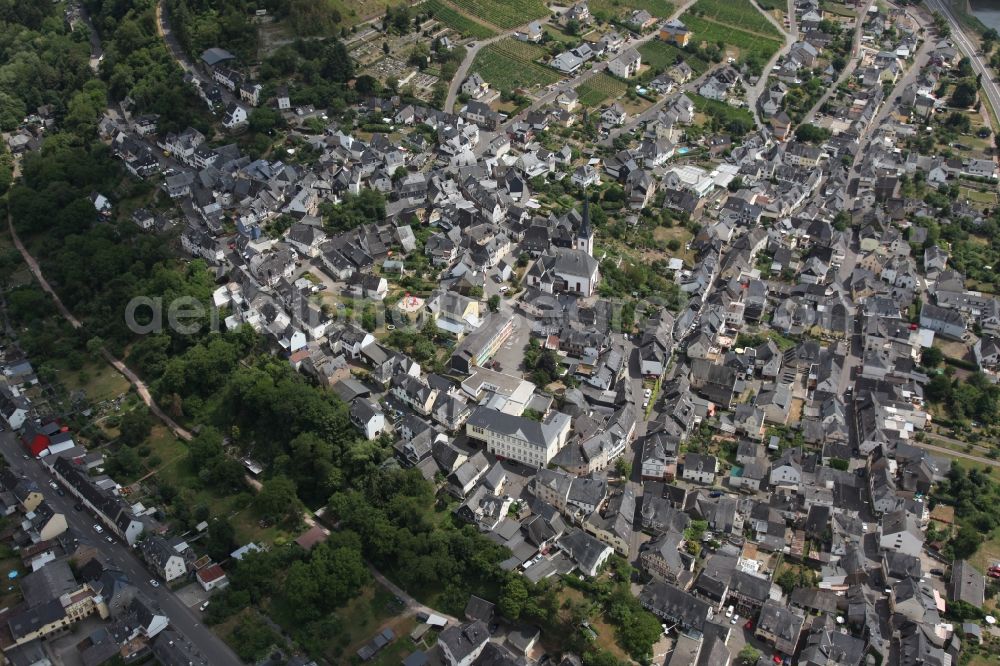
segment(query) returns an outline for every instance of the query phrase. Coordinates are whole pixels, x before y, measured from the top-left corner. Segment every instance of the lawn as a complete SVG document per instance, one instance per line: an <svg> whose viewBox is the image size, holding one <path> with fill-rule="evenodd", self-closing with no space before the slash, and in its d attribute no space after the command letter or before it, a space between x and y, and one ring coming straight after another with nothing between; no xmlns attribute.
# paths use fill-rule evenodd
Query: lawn
<svg viewBox="0 0 1000 666"><path fill-rule="evenodd" d="M733 120L741 120L749 125L749 127L753 127L754 123L751 113L747 109L733 107L723 102L709 99L697 94L688 94L698 112L718 118L723 125Z"/></svg>
<svg viewBox="0 0 1000 666"><path fill-rule="evenodd" d="M990 538L982 544L970 561L980 571L985 573L989 567L996 562L1000 562L1000 529L994 531Z"/></svg>
<svg viewBox="0 0 1000 666"><path fill-rule="evenodd" d="M675 8L674 4L666 0L592 0L587 4L592 14L607 19L626 16L633 10L645 10L656 17L665 19L671 15Z"/></svg>
<svg viewBox="0 0 1000 666"><path fill-rule="evenodd" d="M638 50L642 57L643 62L649 65L656 73L661 73L677 63L679 58L687 63L694 73L695 77L699 76L708 69L708 63L674 45L662 41L658 39L654 39L641 46Z"/></svg>
<svg viewBox="0 0 1000 666"><path fill-rule="evenodd" d="M1 545L0 550L0 575L5 582L5 587L0 593L0 608L9 608L19 602L21 598L19 578L30 572L21 567L21 561L7 545ZM9 578L10 573L17 571L18 577L13 579Z"/></svg>
<svg viewBox="0 0 1000 666"><path fill-rule="evenodd" d="M559 80L559 75L553 70L534 62L544 54L543 48L507 38L485 47L477 55L470 71L478 72L489 83L503 92L509 92L519 88L528 88L547 85Z"/></svg>
<svg viewBox="0 0 1000 666"><path fill-rule="evenodd" d="M603 620L602 614L592 615L589 621L590 627L597 635L595 642L599 647L610 652L619 660L626 663L630 662L630 658L618 644L615 637L616 633L615 628ZM562 591L560 595L562 599L576 604L583 603L591 603L580 590L567 586ZM564 608L560 613L565 618L569 618L569 610Z"/></svg>
<svg viewBox="0 0 1000 666"><path fill-rule="evenodd" d="M576 88L579 98L579 102L586 107L594 107L599 105L609 98L613 100L618 98L625 94L628 88L626 84L602 72L593 76Z"/></svg>
<svg viewBox="0 0 1000 666"><path fill-rule="evenodd" d="M993 207L997 202L997 196L995 192L991 191L985 191L963 186L960 189L959 199L968 199L971 204L983 204Z"/></svg>
<svg viewBox="0 0 1000 666"><path fill-rule="evenodd" d="M839 2L829 1L823 1L820 4L822 10L831 14L846 18L855 18L857 14L854 10Z"/></svg>
<svg viewBox="0 0 1000 666"><path fill-rule="evenodd" d="M410 652L393 649L398 643L412 649L413 645L408 636L415 625L415 617L398 615L403 610L393 594L379 584L373 582L364 588L359 595L332 614L330 626L335 627L324 655L331 663L352 664L356 662L356 651L375 636L377 632L388 624L397 635L396 641L381 652L374 663L397 664ZM394 661L385 661L394 657Z"/></svg>
<svg viewBox="0 0 1000 666"><path fill-rule="evenodd" d="M495 32L486 26L471 19L457 11L451 6L440 0L426 0L420 7L421 11L429 11L434 18L444 25L460 33L464 36L479 39L483 39L495 36Z"/></svg>
<svg viewBox="0 0 1000 666"><path fill-rule="evenodd" d="M755 56L764 61L769 60L774 53L779 49L781 44L777 39L741 30L731 26L696 16L688 12L681 18L694 35L693 40L696 44L702 42L709 44L721 43L728 47L734 47L740 51L741 56Z"/></svg>
<svg viewBox="0 0 1000 666"><path fill-rule="evenodd" d="M482 20L505 29L514 28L549 15L549 11L541 0L506 0L499 2L492 0L451 0L453 4L468 14Z"/></svg>
<svg viewBox="0 0 1000 666"><path fill-rule="evenodd" d="M770 35L777 39L783 38L781 32L758 10L747 0L699 0L688 10L689 14L709 19L718 23L736 27L741 30L762 35Z"/></svg>
<svg viewBox="0 0 1000 666"><path fill-rule="evenodd" d="M74 371L60 366L58 376L59 380L69 392L83 391L91 402L97 403L114 398L128 391L130 387L129 382L119 373L102 360L86 363L80 370Z"/></svg>

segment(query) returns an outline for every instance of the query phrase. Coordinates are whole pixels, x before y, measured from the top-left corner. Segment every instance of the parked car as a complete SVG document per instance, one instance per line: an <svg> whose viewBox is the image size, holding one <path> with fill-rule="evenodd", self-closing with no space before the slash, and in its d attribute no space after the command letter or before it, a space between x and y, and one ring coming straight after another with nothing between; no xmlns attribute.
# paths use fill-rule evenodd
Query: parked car
<svg viewBox="0 0 1000 666"><path fill-rule="evenodd" d="M211 601L206 601L199 607L200 611L205 611L209 605Z"/></svg>
<svg viewBox="0 0 1000 666"><path fill-rule="evenodd" d="M93 529L99 534L103 533L103 528L98 524L94 524Z"/></svg>
<svg viewBox="0 0 1000 666"><path fill-rule="evenodd" d="M158 581L154 579L150 579L149 582L152 587L157 588L161 585L159 583Z"/></svg>

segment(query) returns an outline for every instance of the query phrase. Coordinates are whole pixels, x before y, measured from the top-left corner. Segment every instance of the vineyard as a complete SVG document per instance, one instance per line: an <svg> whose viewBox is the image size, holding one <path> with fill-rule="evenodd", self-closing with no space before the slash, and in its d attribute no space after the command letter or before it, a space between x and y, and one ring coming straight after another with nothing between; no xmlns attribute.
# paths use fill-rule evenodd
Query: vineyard
<svg viewBox="0 0 1000 666"><path fill-rule="evenodd" d="M478 72L485 80L502 92L510 92L517 88L529 88L535 86L552 84L560 78L555 71L533 61L544 55L545 51L540 47L518 41L511 38L505 38L482 49L477 55L470 71Z"/></svg>
<svg viewBox="0 0 1000 666"><path fill-rule="evenodd" d="M549 12L541 0L469 0L452 0L452 4L457 6L468 14L504 29L511 29L528 23L534 20L548 16Z"/></svg>
<svg viewBox="0 0 1000 666"><path fill-rule="evenodd" d="M712 21L734 27L739 30L758 34L764 36L772 36L777 39L782 37L780 31L759 11L747 0L699 0L688 10L687 15L702 17Z"/></svg>
<svg viewBox="0 0 1000 666"><path fill-rule="evenodd" d="M620 17L634 10L646 10L653 16L664 19L668 18L674 11L674 5L667 0L627 0L623 3L618 0L591 0L587 3L591 13L606 20L615 17Z"/></svg>
<svg viewBox="0 0 1000 666"><path fill-rule="evenodd" d="M655 39L644 44L638 49L644 62L648 64L656 73L661 73L676 64L679 58L686 62L693 72L695 77L699 76L708 69L709 63L694 55L672 44Z"/></svg>
<svg viewBox="0 0 1000 666"><path fill-rule="evenodd" d="M579 103L586 107L596 107L609 98L616 99L624 95L627 90L626 84L604 73L598 73L579 85L576 89Z"/></svg>
<svg viewBox="0 0 1000 666"><path fill-rule="evenodd" d="M762 62L766 62L780 48L781 44L778 40L764 37L687 14L681 18L694 35L692 43L696 44L703 42L710 44L722 43L739 49L742 57L756 57Z"/></svg>
<svg viewBox="0 0 1000 666"><path fill-rule="evenodd" d="M486 39L496 34L493 30L465 16L440 0L426 0L421 6L421 10L427 10L437 21L467 37L478 39Z"/></svg>

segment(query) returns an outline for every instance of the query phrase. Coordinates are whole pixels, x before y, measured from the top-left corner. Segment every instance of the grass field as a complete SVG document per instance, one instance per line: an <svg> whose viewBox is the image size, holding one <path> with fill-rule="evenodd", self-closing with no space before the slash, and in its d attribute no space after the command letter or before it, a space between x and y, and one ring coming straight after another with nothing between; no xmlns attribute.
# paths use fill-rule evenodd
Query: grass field
<svg viewBox="0 0 1000 666"><path fill-rule="evenodd" d="M82 390L92 402L98 402L116 397L129 390L130 384L123 376L102 360L86 363L81 370L75 372L64 368L59 368L59 379L69 391Z"/></svg>
<svg viewBox="0 0 1000 666"><path fill-rule="evenodd" d="M548 16L549 12L541 0L504 0L500 2L493 0L452 0L452 3L470 15L505 29L511 29L528 23L534 20Z"/></svg>
<svg viewBox="0 0 1000 666"><path fill-rule="evenodd" d="M633 10L646 10L655 17L664 19L670 16L675 8L673 4L666 0L618 0L592 0L587 3L592 14L608 19L629 14Z"/></svg>
<svg viewBox="0 0 1000 666"><path fill-rule="evenodd" d="M580 104L589 107L597 106L609 98L614 99L624 95L627 90L626 84L604 73L598 73L580 85L576 89Z"/></svg>
<svg viewBox="0 0 1000 666"><path fill-rule="evenodd" d="M751 128L753 125L753 115L745 109L739 109L734 106L730 106L724 102L720 102L700 95L690 94L688 96L694 104L694 108L705 115L728 119L739 119L750 123Z"/></svg>
<svg viewBox="0 0 1000 666"><path fill-rule="evenodd" d="M708 63L676 46L659 40L655 39L644 44L638 49L644 62L657 72L662 72L674 65L679 57L685 61L694 73L695 77L699 76L708 69Z"/></svg>
<svg viewBox="0 0 1000 666"><path fill-rule="evenodd" d="M777 39L782 37L781 32L771 23L747 0L698 0L686 13L706 18L745 31L762 35L770 35Z"/></svg>
<svg viewBox="0 0 1000 666"><path fill-rule="evenodd" d="M553 70L533 62L544 54L544 50L540 47L508 38L489 45L478 53L470 71L478 72L489 83L503 92L508 92L518 88L528 88L540 85L548 85L560 79L559 75Z"/></svg>
<svg viewBox="0 0 1000 666"><path fill-rule="evenodd" d="M766 62L782 46L778 40L744 31L731 26L725 25L686 13L681 19L693 33L693 43L705 42L709 44L719 43L739 49L742 57L755 56Z"/></svg>
<svg viewBox="0 0 1000 666"><path fill-rule="evenodd" d="M465 16L440 0L427 0L419 7L423 10L429 11L435 19L444 25L460 33L464 36L479 39L489 38L496 34L493 30Z"/></svg>
<svg viewBox="0 0 1000 666"><path fill-rule="evenodd" d="M850 18L855 18L857 14L855 11L845 5L838 2L825 1L820 3L822 10L841 17Z"/></svg>

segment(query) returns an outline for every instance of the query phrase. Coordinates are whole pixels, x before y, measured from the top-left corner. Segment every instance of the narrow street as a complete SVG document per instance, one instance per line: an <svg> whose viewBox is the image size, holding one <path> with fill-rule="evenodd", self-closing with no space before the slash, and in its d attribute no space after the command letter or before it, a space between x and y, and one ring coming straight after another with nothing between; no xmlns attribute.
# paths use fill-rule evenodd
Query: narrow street
<svg viewBox="0 0 1000 666"><path fill-rule="evenodd" d="M150 582L152 575L126 545L115 539L108 543L93 530L94 518L84 511L75 511L71 495L60 496L48 488L52 478L44 464L34 459L24 460L19 454L23 449L16 435L8 430L0 433L0 447L9 467L16 473L32 480L45 492L46 501L58 512L64 514L69 527L84 538L91 534L94 541L100 541L100 552L110 563L127 575L131 583L139 589L143 595L157 603L174 628L189 638L203 655L211 666L237 666L243 663L229 647L207 627L203 624L198 610L185 605L177 595L162 585L154 587Z"/></svg>

